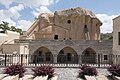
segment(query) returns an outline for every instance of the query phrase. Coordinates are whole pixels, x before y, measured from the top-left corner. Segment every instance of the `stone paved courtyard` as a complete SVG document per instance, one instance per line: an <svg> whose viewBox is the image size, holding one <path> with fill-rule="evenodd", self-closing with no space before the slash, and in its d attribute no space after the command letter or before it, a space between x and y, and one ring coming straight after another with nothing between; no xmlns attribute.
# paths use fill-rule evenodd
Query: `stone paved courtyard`
<svg viewBox="0 0 120 80"><path fill-rule="evenodd" d="M58 77L58 80L77 80L77 79L79 68L55 68L55 72ZM108 69L102 68L97 68L98 74L101 74L106 75L106 76L110 74L107 70ZM33 73L30 68L27 68L27 72L24 74L33 74ZM2 73L4 68L0 68L0 73Z"/></svg>

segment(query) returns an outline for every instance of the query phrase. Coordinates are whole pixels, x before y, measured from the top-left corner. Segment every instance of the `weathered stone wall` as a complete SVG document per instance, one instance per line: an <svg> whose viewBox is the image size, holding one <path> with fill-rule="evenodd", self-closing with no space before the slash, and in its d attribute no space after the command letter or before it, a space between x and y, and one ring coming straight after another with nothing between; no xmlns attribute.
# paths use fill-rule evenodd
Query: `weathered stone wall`
<svg viewBox="0 0 120 80"><path fill-rule="evenodd" d="M120 16L116 17L118 18L113 19L113 53L115 54L119 54L120 56L120 50L119 39L118 35L119 37L118 33L120 32Z"/></svg>
<svg viewBox="0 0 120 80"><path fill-rule="evenodd" d="M28 30L27 32L29 36L30 37L29 33L30 34L32 35L30 36L35 36L35 39L51 39L53 40L55 35L58 35L58 39L61 40L72 38L70 39L74 40L99 40L100 34L100 27L102 24L99 20L95 15L95 14L90 11L83 8L77 7L79 8L73 8L65 10L56 11L53 13L46 13L40 14L38 20L36 21L36 25L32 25ZM47 28L50 26L51 26L51 28ZM33 29L30 28L34 27ZM86 26L86 31L85 29ZM37 35L36 33L37 31Z"/></svg>
<svg viewBox="0 0 120 80"><path fill-rule="evenodd" d="M119 45L120 38L119 34L120 30L120 16L119 16L113 19L113 54L116 54L120 56L120 43ZM119 63L120 65L120 59L118 58L119 59L115 59L114 62L115 63Z"/></svg>
<svg viewBox="0 0 120 80"><path fill-rule="evenodd" d="M5 44L3 45L2 46L4 55L5 54L19 54L20 52L20 45L18 44Z"/></svg>
<svg viewBox="0 0 120 80"><path fill-rule="evenodd" d="M32 41L29 43L30 53L31 54L32 54L39 48L43 46L48 48L51 52L57 51L59 53L60 50L66 47L70 47L74 49L77 53L78 54L82 54L83 51L88 48L91 48L96 51L96 53L100 54L104 53L102 54L106 53L110 54L112 50L111 51L112 47L112 42L108 42L110 43L106 42L92 41L87 41L83 40L82 42L82 40L80 41L66 40L43 40L35 41L36 40Z"/></svg>
<svg viewBox="0 0 120 80"><path fill-rule="evenodd" d="M53 55L54 61L54 63L58 63L56 62L57 60L57 56L61 50L67 47L69 47L74 50L77 54L78 56L82 55L82 54L85 50L89 48L95 51L96 55L100 54L107 55L112 54L112 42L107 41L103 42L96 41L84 40L71 40L67 39L69 40L26 40L20 41L18 40L14 41L18 44L19 43L29 43L29 53L27 54L35 54L35 53L39 48L44 47L50 50L50 51ZM97 58L96 56L96 60L97 62ZM103 58L102 61L104 62Z"/></svg>

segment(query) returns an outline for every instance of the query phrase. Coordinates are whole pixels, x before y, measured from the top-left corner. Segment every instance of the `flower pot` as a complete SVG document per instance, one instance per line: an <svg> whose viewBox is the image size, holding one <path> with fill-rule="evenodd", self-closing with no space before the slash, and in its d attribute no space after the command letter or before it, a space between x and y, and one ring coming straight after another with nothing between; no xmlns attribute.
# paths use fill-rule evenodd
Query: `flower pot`
<svg viewBox="0 0 120 80"><path fill-rule="evenodd" d="M16 76L8 76L2 79L3 80L19 80L19 75L14 75Z"/></svg>
<svg viewBox="0 0 120 80"><path fill-rule="evenodd" d="M117 76L113 76L113 79L116 80L120 80L120 77Z"/></svg>
<svg viewBox="0 0 120 80"><path fill-rule="evenodd" d="M96 80L96 77L95 76L91 76L85 75L85 79L88 80Z"/></svg>

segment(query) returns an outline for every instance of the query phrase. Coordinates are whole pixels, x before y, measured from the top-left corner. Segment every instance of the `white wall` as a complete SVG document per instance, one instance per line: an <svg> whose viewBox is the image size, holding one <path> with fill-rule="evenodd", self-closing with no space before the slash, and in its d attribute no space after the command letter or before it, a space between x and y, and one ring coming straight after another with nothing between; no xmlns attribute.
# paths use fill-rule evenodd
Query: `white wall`
<svg viewBox="0 0 120 80"><path fill-rule="evenodd" d="M14 43L14 39L19 39L20 35L19 33L10 31L6 31L5 33L0 33L0 45L4 43L5 44L13 44ZM5 43L5 41L6 41L6 42Z"/></svg>
<svg viewBox="0 0 120 80"><path fill-rule="evenodd" d="M0 34L0 45L6 41L7 39L7 34L1 33Z"/></svg>
<svg viewBox="0 0 120 80"><path fill-rule="evenodd" d="M29 54L29 49L28 44L20 44L20 54Z"/></svg>
<svg viewBox="0 0 120 80"><path fill-rule="evenodd" d="M19 53L20 52L19 48L20 50L19 45L15 45L14 43L14 39L19 39L20 35L19 33L11 31L7 31L4 33L0 33L0 50L4 50L3 51L3 53L6 53L11 54L16 51ZM2 48L3 48L4 49L2 49Z"/></svg>

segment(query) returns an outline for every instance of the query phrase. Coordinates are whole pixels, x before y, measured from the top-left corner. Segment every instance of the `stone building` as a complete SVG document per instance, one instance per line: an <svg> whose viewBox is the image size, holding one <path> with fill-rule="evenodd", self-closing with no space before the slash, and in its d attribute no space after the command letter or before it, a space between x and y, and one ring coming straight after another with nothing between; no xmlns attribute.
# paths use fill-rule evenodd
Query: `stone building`
<svg viewBox="0 0 120 80"><path fill-rule="evenodd" d="M113 19L113 38L114 36L113 41L113 53L115 54L119 54L120 50L120 45L119 47L120 43L120 16L119 16Z"/></svg>
<svg viewBox="0 0 120 80"><path fill-rule="evenodd" d="M20 35L20 34L16 32L10 31L6 30L8 31L5 31L5 33L0 33L0 55L2 53L3 47L2 45L5 44L10 44L8 45L14 44L14 39L19 39ZM15 47L17 46L16 45L12 46L13 47L9 50L9 47L8 49L6 48L7 49L6 53L8 51L9 52L11 52L9 53L16 51L14 50L19 50L19 47Z"/></svg>
<svg viewBox="0 0 120 80"><path fill-rule="evenodd" d="M79 8L73 8L66 10L56 11L53 13L46 13L40 14L38 18L34 23L28 30L27 32L29 37L33 39L50 39L54 40L55 38L59 40L69 39L76 40L99 40L100 34L100 27L102 24L100 21L91 11L81 8L77 7Z"/></svg>
<svg viewBox="0 0 120 80"><path fill-rule="evenodd" d="M98 55L101 54L101 61L102 63L111 61L108 55L112 54L112 42L107 41L101 42L100 39L100 26L102 25L101 21L97 18L95 14L88 10L79 7L77 8L73 8L65 10L56 11L53 13L43 13L39 15L39 16L33 23L27 31L27 37L23 39L18 39L14 40L16 45L20 46L20 48L17 54L28 54L32 55L30 59L29 58L29 62L33 62L37 61L37 63L97 63L99 58ZM6 53L6 50L4 50L4 53Z"/></svg>
<svg viewBox="0 0 120 80"><path fill-rule="evenodd" d="M120 16L119 16L113 19L113 54L118 55L120 56ZM115 60L115 62L120 63L120 59L118 57L118 60Z"/></svg>

